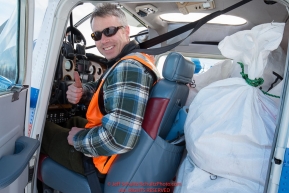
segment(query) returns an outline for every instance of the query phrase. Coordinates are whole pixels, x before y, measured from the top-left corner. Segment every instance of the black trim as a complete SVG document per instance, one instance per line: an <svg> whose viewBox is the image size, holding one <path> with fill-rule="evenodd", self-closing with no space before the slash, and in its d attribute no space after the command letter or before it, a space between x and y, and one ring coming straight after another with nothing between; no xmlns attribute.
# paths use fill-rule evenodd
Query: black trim
<svg viewBox="0 0 289 193"><path fill-rule="evenodd" d="M191 42L191 44L207 45L218 45L219 43L220 42L208 41L193 41L195 42Z"/></svg>
<svg viewBox="0 0 289 193"><path fill-rule="evenodd" d="M98 56L94 54L90 53L86 53L86 56L88 60L100 63L102 64L105 59L106 58L104 58L100 56Z"/></svg>
<svg viewBox="0 0 289 193"><path fill-rule="evenodd" d="M98 103L99 109L102 114L102 115L106 115L108 112L107 113L104 106L103 91L103 84L102 87L100 89L98 99Z"/></svg>
<svg viewBox="0 0 289 193"><path fill-rule="evenodd" d="M70 28L73 29L73 18L72 13L71 11L70 18ZM74 47L74 42L73 39L74 41L73 37L73 33L71 30L71 42L73 49ZM68 32L67 29L66 32L65 37Z"/></svg>
<svg viewBox="0 0 289 193"><path fill-rule="evenodd" d="M147 30L146 32L142 32L138 34L130 36L130 38L137 37L143 35L145 35L149 33Z"/></svg>
<svg viewBox="0 0 289 193"><path fill-rule="evenodd" d="M272 71L273 75L277 76L276 77L275 81L272 83L270 87L267 91L268 93L274 86L274 84L276 84L278 80L281 80L282 82L283 78L283 77L274 71L273 72Z"/></svg>
<svg viewBox="0 0 289 193"><path fill-rule="evenodd" d="M69 26L66 30L66 34L70 32L71 32L71 36L72 46L74 42L73 41L73 35L77 36L82 40L83 40L85 46L86 44L86 40L82 33L75 27L71 26Z"/></svg>

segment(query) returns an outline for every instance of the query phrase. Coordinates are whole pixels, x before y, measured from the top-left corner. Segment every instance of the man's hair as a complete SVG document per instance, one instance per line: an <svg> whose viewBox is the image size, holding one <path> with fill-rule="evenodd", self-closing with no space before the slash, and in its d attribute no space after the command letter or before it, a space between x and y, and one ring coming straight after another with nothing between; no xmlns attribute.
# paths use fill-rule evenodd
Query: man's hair
<svg viewBox="0 0 289 193"><path fill-rule="evenodd" d="M117 17L123 26L127 26L128 25L126 16L125 15L123 11L119 8L118 8L116 4L104 3L97 5L94 11L91 16L90 23L91 25L92 23L93 18L97 17L101 17L103 18L109 16L113 16Z"/></svg>

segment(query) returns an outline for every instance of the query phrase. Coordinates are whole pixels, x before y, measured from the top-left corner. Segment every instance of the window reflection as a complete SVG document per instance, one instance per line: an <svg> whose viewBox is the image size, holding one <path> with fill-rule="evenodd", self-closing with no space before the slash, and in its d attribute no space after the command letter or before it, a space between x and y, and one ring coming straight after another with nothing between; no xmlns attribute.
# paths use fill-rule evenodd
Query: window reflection
<svg viewBox="0 0 289 193"><path fill-rule="evenodd" d="M18 70L17 66L18 62L18 49L17 38L18 34L17 33L19 29L18 18L18 7L17 2L16 0L12 0L8 2L1 2L0 15L1 15L0 28L0 75L1 75L9 79L12 83L16 83L18 75Z"/></svg>

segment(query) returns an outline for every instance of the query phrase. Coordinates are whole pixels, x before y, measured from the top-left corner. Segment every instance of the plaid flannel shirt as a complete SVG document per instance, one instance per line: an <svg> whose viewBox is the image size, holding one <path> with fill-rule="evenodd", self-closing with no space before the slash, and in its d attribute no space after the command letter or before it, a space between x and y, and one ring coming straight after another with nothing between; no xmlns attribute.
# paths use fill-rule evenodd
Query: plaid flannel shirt
<svg viewBox="0 0 289 193"><path fill-rule="evenodd" d="M89 129L82 130L75 135L73 140L75 149L85 154L86 155L95 157L101 155L107 156L124 153L130 151L136 144L140 135L144 114L149 95L149 91L153 84L153 79L150 73L146 71L145 67L137 61L130 59L121 61L113 71L108 76L103 86L104 102L104 106L107 113L102 119L102 125ZM84 91L84 100L90 100L96 90L95 85L98 83L89 83L84 85L83 89Z"/></svg>

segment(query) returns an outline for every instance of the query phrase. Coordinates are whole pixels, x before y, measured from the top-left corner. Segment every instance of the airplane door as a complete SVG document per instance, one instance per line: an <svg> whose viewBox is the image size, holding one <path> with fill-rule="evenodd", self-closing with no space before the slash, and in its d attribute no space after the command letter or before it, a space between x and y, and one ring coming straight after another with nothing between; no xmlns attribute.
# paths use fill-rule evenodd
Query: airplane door
<svg viewBox="0 0 289 193"><path fill-rule="evenodd" d="M267 176L265 186L264 193L285 193L289 192L289 133L289 92L289 49L287 49L287 54L286 65L283 82L284 82L283 89L281 96L280 106L279 110L278 121L276 127L275 134L270 157L270 162L269 167L267 172Z"/></svg>
<svg viewBox="0 0 289 193"><path fill-rule="evenodd" d="M39 146L39 141L25 136L24 132L28 124L28 116L30 93L30 83L32 56L33 32L34 0L10 0L8 1L0 0L1 5L0 8L0 193L8 193L25 192L25 188L29 180L29 170L28 165L35 152Z"/></svg>

